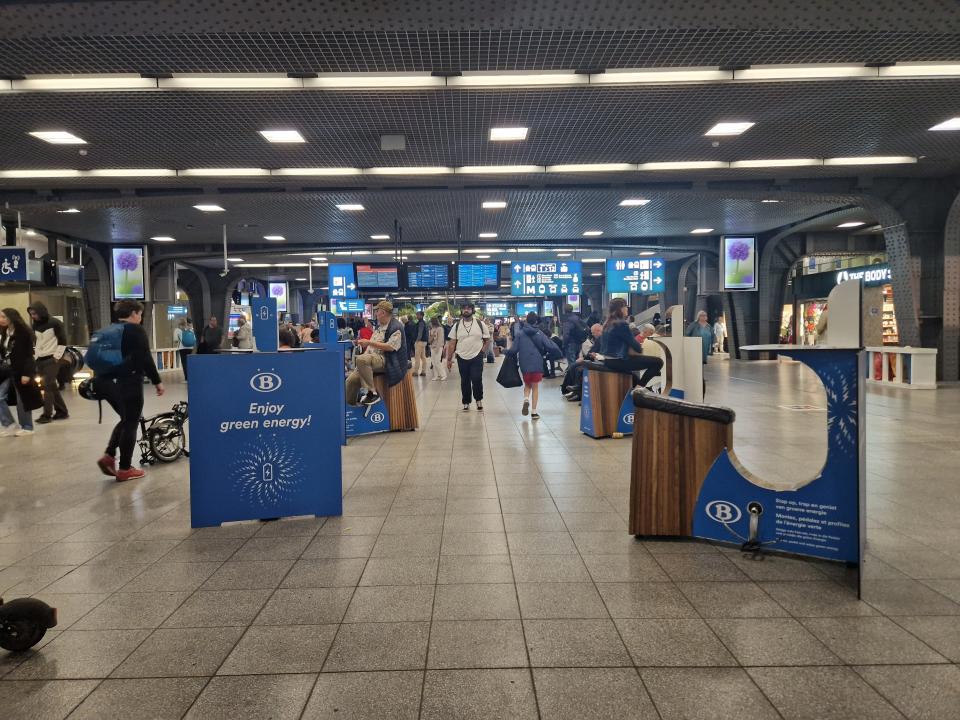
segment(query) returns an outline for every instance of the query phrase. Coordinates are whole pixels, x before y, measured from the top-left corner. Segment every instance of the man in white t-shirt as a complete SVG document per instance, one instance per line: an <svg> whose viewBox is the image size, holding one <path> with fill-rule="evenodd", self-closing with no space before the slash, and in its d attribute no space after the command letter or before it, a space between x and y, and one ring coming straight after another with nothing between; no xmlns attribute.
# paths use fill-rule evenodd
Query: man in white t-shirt
<svg viewBox="0 0 960 720"><path fill-rule="evenodd" d="M449 336L450 347L447 356L447 369L451 368L453 357L456 356L461 382L461 392L464 412L469 410L471 399L471 389L478 411L483 411L483 389L482 378L484 354L490 341L490 332L484 323L474 317L474 304L468 303L461 308L461 317L451 329Z"/></svg>

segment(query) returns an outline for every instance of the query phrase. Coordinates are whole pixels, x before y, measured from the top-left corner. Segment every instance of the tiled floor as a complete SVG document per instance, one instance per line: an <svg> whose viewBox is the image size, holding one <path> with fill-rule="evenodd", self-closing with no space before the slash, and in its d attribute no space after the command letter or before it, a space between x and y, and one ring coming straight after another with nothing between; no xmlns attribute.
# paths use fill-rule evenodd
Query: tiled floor
<svg viewBox="0 0 960 720"><path fill-rule="evenodd" d="M344 516L190 530L186 462L153 469L146 480L119 485L108 482L92 466L109 428L96 425L96 405L71 397L72 421L41 427L33 439L0 438L0 591L6 598L34 594L59 607L61 623L40 648L19 657L0 652L0 717L17 718L549 718L957 718L960 705L960 390L901 392L871 390L868 401L869 552L864 600L856 600L848 570L834 565L773 556L756 563L731 550L700 543L638 542L626 532L629 440L594 441L578 433L577 412L547 383L539 424L519 416L520 392L497 387L488 367L486 413L460 412L456 378L444 384L420 380L421 431L356 439L344 452ZM824 417L817 383L797 365L727 363L707 367L708 399L737 409L736 444L740 459L763 478L791 483L814 473L823 456ZM164 409L186 393L174 382L167 397L148 399L148 410Z"/></svg>

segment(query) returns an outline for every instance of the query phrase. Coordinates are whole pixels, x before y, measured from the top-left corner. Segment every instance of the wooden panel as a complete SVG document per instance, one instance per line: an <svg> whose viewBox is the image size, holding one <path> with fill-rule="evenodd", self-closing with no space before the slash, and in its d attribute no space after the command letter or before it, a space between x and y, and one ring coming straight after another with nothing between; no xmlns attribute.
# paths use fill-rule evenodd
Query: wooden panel
<svg viewBox="0 0 960 720"><path fill-rule="evenodd" d="M406 430L414 430L418 428L419 424L418 412L411 372L407 372L402 381L393 387L389 387L385 375L381 374L375 375L375 383L378 393L383 397L389 414L391 431Z"/></svg>
<svg viewBox="0 0 960 720"><path fill-rule="evenodd" d="M630 532L635 535L652 536L691 536L694 510L701 485L714 461L724 448L732 448L732 425L658 411L638 408L635 415L631 468L630 511Z"/></svg>
<svg viewBox="0 0 960 720"><path fill-rule="evenodd" d="M619 416L619 410L627 393L632 389L633 379L629 374L588 370L590 374L590 400L595 432L592 437L599 438L611 437L616 432Z"/></svg>

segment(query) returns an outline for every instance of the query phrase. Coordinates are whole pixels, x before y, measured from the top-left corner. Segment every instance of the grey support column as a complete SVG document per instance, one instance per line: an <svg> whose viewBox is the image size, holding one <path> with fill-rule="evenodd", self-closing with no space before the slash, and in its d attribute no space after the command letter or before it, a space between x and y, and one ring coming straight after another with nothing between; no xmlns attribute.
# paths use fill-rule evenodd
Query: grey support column
<svg viewBox="0 0 960 720"><path fill-rule="evenodd" d="M944 246L942 332L942 379L948 381L960 381L960 196L959 194L950 207L944 231Z"/></svg>

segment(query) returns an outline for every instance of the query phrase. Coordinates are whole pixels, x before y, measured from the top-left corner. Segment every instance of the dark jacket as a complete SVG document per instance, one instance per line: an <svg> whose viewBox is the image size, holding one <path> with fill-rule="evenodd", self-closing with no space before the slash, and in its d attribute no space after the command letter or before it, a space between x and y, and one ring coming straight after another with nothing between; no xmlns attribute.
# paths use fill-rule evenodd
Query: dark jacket
<svg viewBox="0 0 960 720"><path fill-rule="evenodd" d="M5 366L9 362L9 367L5 369L4 374L11 380L7 397L0 399L10 405L16 405L17 394L21 397L24 407L28 410L36 410L43 406L41 391L33 380L36 373L36 367L33 354L33 339L29 334L21 333L12 335L0 330L0 357L4 362L0 364ZM21 384L20 379L25 376L31 378L31 382L26 385ZM6 378L0 375L0 381Z"/></svg>
<svg viewBox="0 0 960 720"><path fill-rule="evenodd" d="M389 387L395 386L403 380L408 370L408 348L403 324L393 317L388 324L384 337L384 343L396 332L400 331L401 347L396 351L383 353L385 364L385 372Z"/></svg>
<svg viewBox="0 0 960 720"><path fill-rule="evenodd" d="M141 377L146 376L155 386L162 382L156 367L145 330L141 325L134 323L125 323L121 343L121 351L125 361L125 365L131 373Z"/></svg>
<svg viewBox="0 0 960 720"><path fill-rule="evenodd" d="M582 343L588 334L588 329L578 313L572 312L565 315L562 322L562 337L565 344L575 342Z"/></svg>
<svg viewBox="0 0 960 720"><path fill-rule="evenodd" d="M600 353L607 358L622 358L627 357L629 349L642 354L642 347L630 331L628 324L623 320L618 320L605 328L601 337L601 348Z"/></svg>
<svg viewBox="0 0 960 720"><path fill-rule="evenodd" d="M414 323L414 342L427 342L429 331L427 324L424 320L419 320Z"/></svg>
<svg viewBox="0 0 960 720"><path fill-rule="evenodd" d="M560 359L562 354L558 347L538 328L524 324L519 330L513 344L505 353L509 356L517 356L521 373L536 372L541 372L543 368L543 361L545 356L554 359Z"/></svg>
<svg viewBox="0 0 960 720"><path fill-rule="evenodd" d="M210 327L208 323L202 330L201 339L202 344L211 351L219 349L221 347L223 338L223 330L219 325L215 328Z"/></svg>

